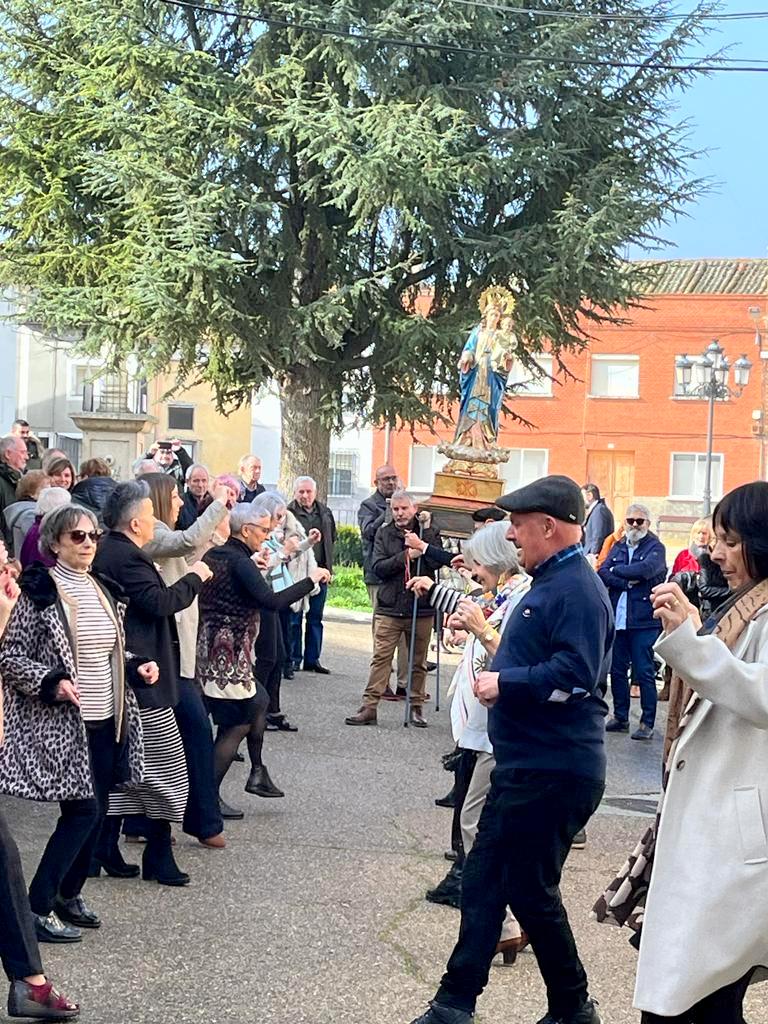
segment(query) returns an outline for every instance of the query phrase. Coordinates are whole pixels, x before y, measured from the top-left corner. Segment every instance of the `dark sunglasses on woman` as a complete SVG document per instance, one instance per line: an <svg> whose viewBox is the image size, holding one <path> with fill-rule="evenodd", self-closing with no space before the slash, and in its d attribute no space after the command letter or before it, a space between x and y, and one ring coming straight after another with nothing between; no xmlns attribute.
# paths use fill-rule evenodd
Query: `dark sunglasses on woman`
<svg viewBox="0 0 768 1024"><path fill-rule="evenodd" d="M94 543L97 543L103 532L98 530L90 531L79 530L75 529L67 532L75 544L80 545L85 543L86 539L88 539Z"/></svg>

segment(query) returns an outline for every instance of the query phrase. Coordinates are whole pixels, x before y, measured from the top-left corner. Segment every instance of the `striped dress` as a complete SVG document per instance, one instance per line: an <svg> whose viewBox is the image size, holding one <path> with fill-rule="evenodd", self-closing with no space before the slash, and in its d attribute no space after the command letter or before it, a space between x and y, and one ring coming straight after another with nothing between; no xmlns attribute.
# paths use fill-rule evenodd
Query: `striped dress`
<svg viewBox="0 0 768 1024"><path fill-rule="evenodd" d="M188 779L185 755L173 708L140 708L139 712L143 730L144 752L144 780L140 785L110 792L108 815L113 816L144 815L149 818L179 823L183 821L188 793Z"/></svg>

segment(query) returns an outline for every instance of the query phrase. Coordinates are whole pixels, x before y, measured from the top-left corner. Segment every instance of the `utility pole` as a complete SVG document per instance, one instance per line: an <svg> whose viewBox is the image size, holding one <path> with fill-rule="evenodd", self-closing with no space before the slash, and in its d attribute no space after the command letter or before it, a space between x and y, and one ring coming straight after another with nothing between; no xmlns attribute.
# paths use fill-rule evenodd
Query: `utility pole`
<svg viewBox="0 0 768 1024"><path fill-rule="evenodd" d="M754 306L749 308L749 314L755 325L755 344L759 353L761 378L760 401L760 408L753 413L753 431L757 434L759 441L759 470L758 479L763 480L768 479L768 344L766 344L766 325L768 325L768 317L763 314L761 307Z"/></svg>

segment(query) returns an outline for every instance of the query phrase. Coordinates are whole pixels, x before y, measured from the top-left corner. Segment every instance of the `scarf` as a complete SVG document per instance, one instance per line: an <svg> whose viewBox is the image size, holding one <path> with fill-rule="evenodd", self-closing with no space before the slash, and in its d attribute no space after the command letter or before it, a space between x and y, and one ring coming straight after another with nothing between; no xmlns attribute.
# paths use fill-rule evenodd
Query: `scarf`
<svg viewBox="0 0 768 1024"><path fill-rule="evenodd" d="M645 907L653 866L657 839L666 792L680 737L692 719L701 702L701 697L677 673L673 672L670 690L670 700L664 750L665 754L661 793L654 822L646 831L615 878L593 907L593 916L598 922L622 926L626 924L634 931L630 943L638 949ZM718 637L732 651L748 625L768 601L768 579L735 593L699 630L699 635L711 634Z"/></svg>

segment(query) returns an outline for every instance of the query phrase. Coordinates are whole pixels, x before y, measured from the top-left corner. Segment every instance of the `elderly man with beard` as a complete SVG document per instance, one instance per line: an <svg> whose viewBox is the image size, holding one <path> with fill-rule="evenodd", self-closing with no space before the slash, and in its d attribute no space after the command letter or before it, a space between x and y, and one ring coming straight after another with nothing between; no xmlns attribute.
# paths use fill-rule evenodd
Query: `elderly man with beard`
<svg viewBox="0 0 768 1024"><path fill-rule="evenodd" d="M629 669L640 688L641 712L640 726L632 733L632 739L649 740L653 735L657 703L653 647L662 628L653 616L653 608L650 598L651 590L666 579L666 549L657 536L650 531L650 512L645 505L634 503L626 510L624 538L615 543L598 573L608 589L615 615L616 631L610 676L613 701L613 717L605 724L608 732L629 732L630 694Z"/></svg>

